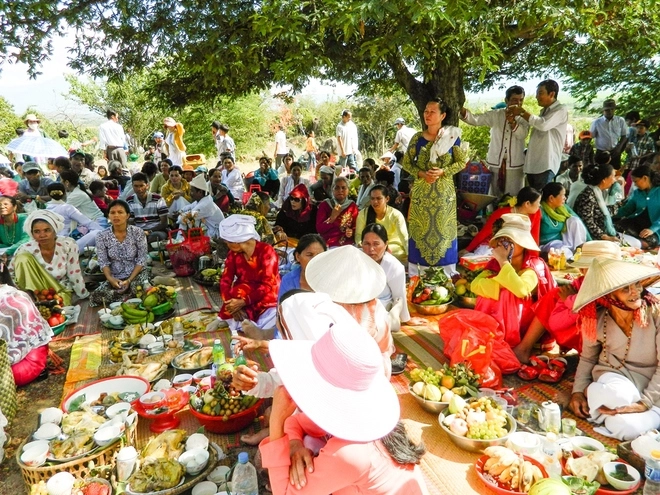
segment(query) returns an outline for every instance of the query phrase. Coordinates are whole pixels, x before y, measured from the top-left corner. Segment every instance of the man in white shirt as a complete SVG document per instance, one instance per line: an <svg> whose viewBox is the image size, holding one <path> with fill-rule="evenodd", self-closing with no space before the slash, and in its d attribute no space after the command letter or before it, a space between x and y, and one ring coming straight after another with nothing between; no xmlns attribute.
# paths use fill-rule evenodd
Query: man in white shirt
<svg viewBox="0 0 660 495"><path fill-rule="evenodd" d="M628 129L624 118L620 116L615 116L616 103L614 99L608 99L603 102L602 111L603 115L592 122L590 128L591 133L595 141L596 151L610 151L611 160L610 164L617 170L621 167L621 154L626 145Z"/></svg>
<svg viewBox="0 0 660 495"><path fill-rule="evenodd" d="M397 127L397 132L395 138L394 144L389 150L392 154L397 150L402 151L405 155L408 145L409 141L416 132L414 129L405 125L405 120L402 118L397 118L394 123L394 126Z"/></svg>
<svg viewBox="0 0 660 495"><path fill-rule="evenodd" d="M357 169L356 154L358 150L358 133L356 125L352 120L352 113L348 110L342 111L342 118L336 129L336 133L340 154L339 167L346 165L353 170Z"/></svg>
<svg viewBox="0 0 660 495"><path fill-rule="evenodd" d="M229 127L225 124L221 124L219 127L219 133L222 139L221 139L219 147L219 156L223 156L227 154L231 155L234 160L236 159L235 152L235 143L233 139L228 135Z"/></svg>
<svg viewBox="0 0 660 495"><path fill-rule="evenodd" d="M127 159L125 150L126 142L126 135L122 126L118 123L119 117L117 112L111 109L107 109L106 115L108 120L99 126L99 146L105 150L105 156L107 161L116 160L121 162L123 167L127 167Z"/></svg>
<svg viewBox="0 0 660 495"><path fill-rule="evenodd" d="M286 136L283 125L278 125L278 130L275 135L275 150L274 154L275 162L275 168L278 169L282 163L283 158L288 154L288 150L286 142Z"/></svg>
<svg viewBox="0 0 660 495"><path fill-rule="evenodd" d="M180 209L178 218L179 226L185 228L183 220L187 212L191 212L196 213L198 221L203 223L206 227L206 234L212 238L219 238L219 224L225 217L220 209L214 202L212 198L208 193L208 185L202 174L197 176L190 182L191 188L191 196L193 203L185 206Z"/></svg>
<svg viewBox="0 0 660 495"><path fill-rule="evenodd" d="M525 159L524 169L529 185L539 191L554 178L560 166L568 119L568 111L565 105L561 104L557 101L559 87L556 81L548 79L541 82L537 87L536 98L538 103L542 108L540 116L533 116L521 106L507 108L507 116L514 116L518 124L528 123L532 130Z"/></svg>
<svg viewBox="0 0 660 495"><path fill-rule="evenodd" d="M459 115L461 119L468 124L476 126L490 126L490 140L486 160L487 166L493 174L493 178L491 182L491 194L500 198L505 193L515 197L524 185L524 175L523 168L525 160L525 140L527 136L529 125L525 120L518 121L512 116L507 116L507 107L520 107L524 104L525 92L521 86L511 86L505 92L505 103L496 105L493 109L482 114L474 115L467 108L462 108Z"/></svg>

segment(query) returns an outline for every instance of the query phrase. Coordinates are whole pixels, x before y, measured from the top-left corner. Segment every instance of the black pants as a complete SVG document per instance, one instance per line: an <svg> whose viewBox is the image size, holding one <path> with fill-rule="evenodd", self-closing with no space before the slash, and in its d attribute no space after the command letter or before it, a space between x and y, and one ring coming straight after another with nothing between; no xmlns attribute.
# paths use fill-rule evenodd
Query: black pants
<svg viewBox="0 0 660 495"><path fill-rule="evenodd" d="M641 214L634 217L618 220L616 223L617 230L639 239L648 245L644 249L652 249L658 246L659 239L657 235L653 234L645 238L641 238L639 234L642 230L650 228L651 222L647 208Z"/></svg>
<svg viewBox="0 0 660 495"><path fill-rule="evenodd" d="M270 180L266 180L265 185L261 186L261 190L269 193L271 199L276 199L280 188L280 179L272 180L268 179ZM253 184L260 184L256 179L253 180Z"/></svg>

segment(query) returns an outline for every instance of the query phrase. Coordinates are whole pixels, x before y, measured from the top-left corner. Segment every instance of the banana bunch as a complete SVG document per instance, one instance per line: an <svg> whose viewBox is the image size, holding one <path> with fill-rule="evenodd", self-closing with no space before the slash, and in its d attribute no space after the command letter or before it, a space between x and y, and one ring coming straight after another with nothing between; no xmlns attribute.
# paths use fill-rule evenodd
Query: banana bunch
<svg viewBox="0 0 660 495"><path fill-rule="evenodd" d="M528 493L534 483L543 477L541 470L536 466L511 450L505 447L499 446L493 446L485 449L484 453L490 457L484 464L484 472L486 472L503 484L509 485L510 489L521 493Z"/></svg>
<svg viewBox="0 0 660 495"><path fill-rule="evenodd" d="M154 321L154 314L150 310L144 309L140 309L133 305L124 302L121 306L122 310L122 317L124 321L130 324L139 324L150 323Z"/></svg>

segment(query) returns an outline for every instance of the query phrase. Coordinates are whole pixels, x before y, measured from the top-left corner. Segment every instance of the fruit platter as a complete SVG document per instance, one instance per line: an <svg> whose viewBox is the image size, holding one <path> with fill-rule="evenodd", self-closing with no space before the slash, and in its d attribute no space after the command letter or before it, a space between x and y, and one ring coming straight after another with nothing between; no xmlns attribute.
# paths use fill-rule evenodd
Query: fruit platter
<svg viewBox="0 0 660 495"><path fill-rule="evenodd" d="M445 365L438 370L434 370L430 367L413 369L410 374L411 381L409 391L425 411L437 414L446 408L454 397L465 399L478 396L479 387L479 375L475 373L467 363L460 363L454 366Z"/></svg>
<svg viewBox="0 0 660 495"><path fill-rule="evenodd" d="M439 267L430 267L420 276L414 276L410 278L408 289L408 300L417 313L425 315L437 315L446 312L449 306L453 302L455 289L451 280L446 275L443 269Z"/></svg>
<svg viewBox="0 0 660 495"><path fill-rule="evenodd" d="M478 475L486 486L497 493L530 493L534 484L549 477L546 471L538 461L530 457L520 455L503 446L493 446L485 449L483 456L479 458L475 466Z"/></svg>
<svg viewBox="0 0 660 495"><path fill-rule="evenodd" d="M219 281L223 271L223 267L218 268L207 268L202 270L198 272L192 277L195 282L201 285L206 286L219 286Z"/></svg>

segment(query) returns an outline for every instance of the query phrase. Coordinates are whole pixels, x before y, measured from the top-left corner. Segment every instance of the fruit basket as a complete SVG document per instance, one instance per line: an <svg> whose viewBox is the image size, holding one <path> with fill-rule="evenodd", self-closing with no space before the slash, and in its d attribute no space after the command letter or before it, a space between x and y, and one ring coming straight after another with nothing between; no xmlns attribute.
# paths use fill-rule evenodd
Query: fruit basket
<svg viewBox="0 0 660 495"><path fill-rule="evenodd" d="M443 304L437 305L426 305L410 303L414 311L419 314L432 316L433 315L439 315L445 313L449 308L453 302L453 298L447 302Z"/></svg>
<svg viewBox="0 0 660 495"><path fill-rule="evenodd" d="M447 311L454 299L454 286L452 282L446 275L442 268L430 267L420 276L415 276L411 277L408 289L407 299L412 309L419 314L426 315L438 315Z"/></svg>
<svg viewBox="0 0 660 495"><path fill-rule="evenodd" d="M258 415L264 400L259 398L254 404L244 411L231 415L226 420L224 416L214 416L201 413L197 411L191 406L190 412L197 418L202 426L207 430L214 433L226 434L238 432L250 425Z"/></svg>

